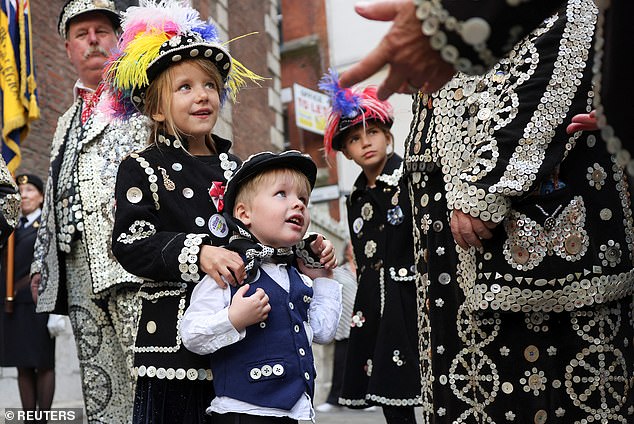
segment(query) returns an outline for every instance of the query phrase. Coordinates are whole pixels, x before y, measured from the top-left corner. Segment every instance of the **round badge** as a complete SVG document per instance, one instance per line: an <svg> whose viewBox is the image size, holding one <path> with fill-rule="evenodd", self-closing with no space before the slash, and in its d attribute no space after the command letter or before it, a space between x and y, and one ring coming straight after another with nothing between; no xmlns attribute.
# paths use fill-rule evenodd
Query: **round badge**
<svg viewBox="0 0 634 424"><path fill-rule="evenodd" d="M223 238L227 236L229 232L229 229L225 219L219 214L215 214L210 217L208 223L208 227L211 233L216 237Z"/></svg>
<svg viewBox="0 0 634 424"><path fill-rule="evenodd" d="M355 219L353 223L353 230L355 234L358 234L361 230L364 224L363 218L359 217Z"/></svg>
<svg viewBox="0 0 634 424"><path fill-rule="evenodd" d="M127 190L126 196L128 201L135 204L141 201L143 196L141 189L137 187L132 187Z"/></svg>
<svg viewBox="0 0 634 424"><path fill-rule="evenodd" d="M180 163L176 162L172 164L172 169L175 171L181 171L182 169L182 165Z"/></svg>
<svg viewBox="0 0 634 424"><path fill-rule="evenodd" d="M205 219L201 217L196 217L195 221L196 225L200 227L204 226L205 222Z"/></svg>

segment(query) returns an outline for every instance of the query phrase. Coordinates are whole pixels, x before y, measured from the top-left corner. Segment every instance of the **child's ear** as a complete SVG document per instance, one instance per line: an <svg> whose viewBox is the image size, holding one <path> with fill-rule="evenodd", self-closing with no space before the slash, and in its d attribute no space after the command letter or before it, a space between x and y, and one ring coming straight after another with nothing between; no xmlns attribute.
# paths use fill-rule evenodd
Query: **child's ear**
<svg viewBox="0 0 634 424"><path fill-rule="evenodd" d="M233 216L238 219L245 225L249 227L251 222L250 219L250 211L248 207L242 202L239 202L234 208L234 212Z"/></svg>
<svg viewBox="0 0 634 424"><path fill-rule="evenodd" d="M152 115L152 119L157 122L164 122L165 120L165 116L162 112L158 112Z"/></svg>

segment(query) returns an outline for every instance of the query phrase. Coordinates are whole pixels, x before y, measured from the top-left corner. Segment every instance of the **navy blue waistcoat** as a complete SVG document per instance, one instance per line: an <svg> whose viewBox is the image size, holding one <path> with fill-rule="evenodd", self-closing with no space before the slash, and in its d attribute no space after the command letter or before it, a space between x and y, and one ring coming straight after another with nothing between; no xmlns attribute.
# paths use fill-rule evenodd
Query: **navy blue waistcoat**
<svg viewBox="0 0 634 424"><path fill-rule="evenodd" d="M287 410L291 410L305 391L313 398L315 372L312 352L303 323L308 320L308 309L313 293L312 288L306 285L295 268L288 267L290 282L289 294L261 269L260 276L249 288L247 295L252 295L259 286L268 294L271 310L266 321L247 327L245 338L239 342L220 349L211 355L211 365L216 396L226 396L258 406ZM232 296L237 289L232 288Z"/></svg>

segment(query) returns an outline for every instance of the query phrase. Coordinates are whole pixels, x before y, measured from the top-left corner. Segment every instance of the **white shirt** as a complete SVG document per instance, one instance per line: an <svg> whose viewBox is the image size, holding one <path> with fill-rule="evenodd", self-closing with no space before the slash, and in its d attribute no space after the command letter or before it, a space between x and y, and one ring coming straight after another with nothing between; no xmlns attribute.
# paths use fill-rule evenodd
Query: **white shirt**
<svg viewBox="0 0 634 424"><path fill-rule="evenodd" d="M188 350L200 354L208 354L242 340L246 335L246 330L238 332L228 319L228 308L231 298L231 290L220 288L210 276L206 276L194 288L189 306L186 311L180 325L180 332L183 343ZM316 278L313 283L313 297L308 310L309 322L304 322L309 344L313 341L326 344L334 338L341 313L341 288L337 281L327 278ZM290 411L273 408L267 408L251 404L227 397L215 397L206 412L226 413L230 412L264 416L287 417L297 420L314 420L315 415L309 395L305 393ZM278 285L288 292L290 284L286 265L264 262L261 267ZM301 278L310 283L310 278L300 273Z"/></svg>
<svg viewBox="0 0 634 424"><path fill-rule="evenodd" d="M25 216L27 220L22 228L26 228L32 225L41 214L41 208L37 208L36 210L30 213Z"/></svg>

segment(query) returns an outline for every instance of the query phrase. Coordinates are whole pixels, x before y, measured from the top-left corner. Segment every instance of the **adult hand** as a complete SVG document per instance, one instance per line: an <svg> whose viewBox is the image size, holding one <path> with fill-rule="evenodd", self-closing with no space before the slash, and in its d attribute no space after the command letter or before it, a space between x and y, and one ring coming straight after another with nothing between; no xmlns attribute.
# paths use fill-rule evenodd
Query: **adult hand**
<svg viewBox="0 0 634 424"><path fill-rule="evenodd" d="M578 131L594 131L598 130L598 124L596 118L596 111L594 110L588 114L580 114L576 115L572 118L571 123L567 126L566 130L569 135Z"/></svg>
<svg viewBox="0 0 634 424"><path fill-rule="evenodd" d="M244 262L238 253L219 247L207 245L203 245L200 251L200 268L214 280L222 288L226 288L228 284L235 285L240 283L246 279L246 273L244 267Z"/></svg>
<svg viewBox="0 0 634 424"><path fill-rule="evenodd" d="M390 1L384 0L371 3L361 2L355 5L355 9L358 14L368 19L380 21L393 21L393 25L377 46L365 57L358 63L343 73L340 78L340 84L345 87L349 87L366 79L376 73L386 64L390 65L388 76L378 87L378 98L384 100L394 93L401 93L412 94L420 90L430 93L439 89L452 78L455 73L453 66L442 59L440 53L430 46L429 38L421 32L421 22L416 16L416 10L412 0L400 0Z"/></svg>
<svg viewBox="0 0 634 424"><path fill-rule="evenodd" d="M31 293L34 303L36 303L37 305L38 293L41 280L41 274L39 273L35 273L31 278L30 285Z"/></svg>
<svg viewBox="0 0 634 424"><path fill-rule="evenodd" d="M255 292L250 296L244 296L251 285L246 284L237 290L233 297L228 310L228 318L237 331L241 331L249 326L263 321L267 318L271 308L268 295L261 288L257 288Z"/></svg>
<svg viewBox="0 0 634 424"><path fill-rule="evenodd" d="M498 225L490 221L483 221L470 215L465 213L458 209L454 209L451 219L450 224L451 231L455 241L458 245L464 249L467 249L471 246L479 248L482 247L481 239L490 239L493 235L491 231L493 229Z"/></svg>

